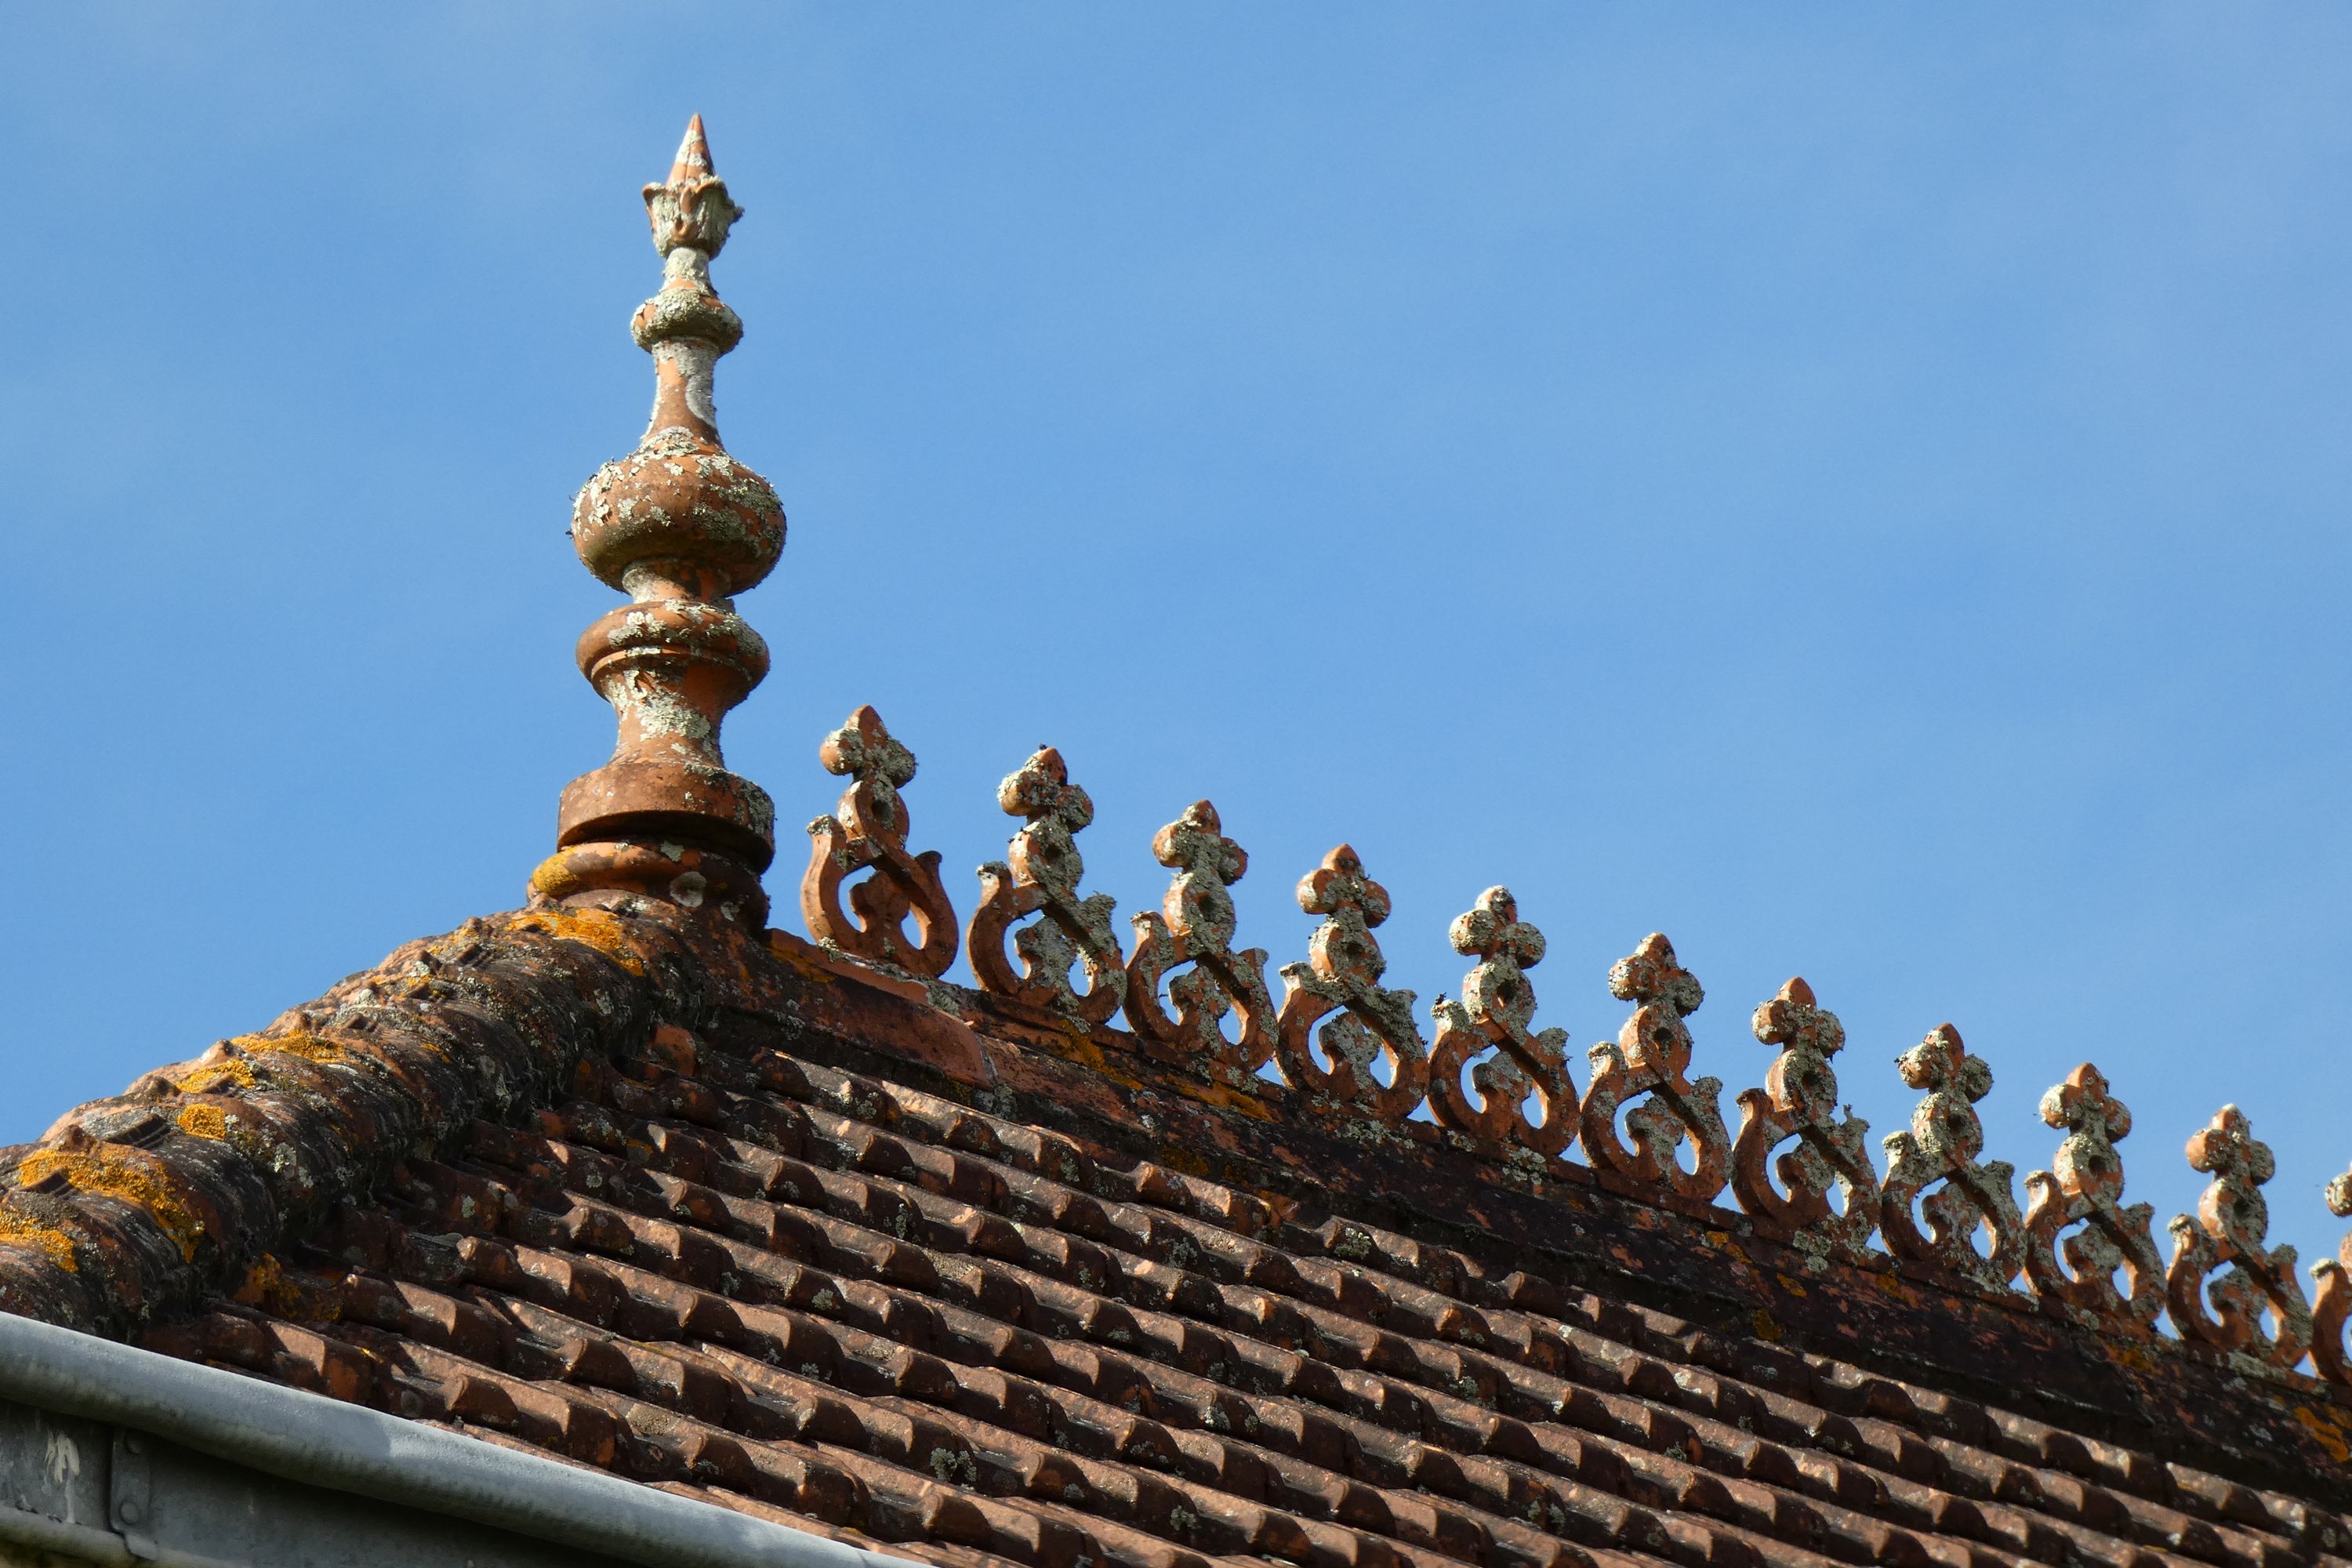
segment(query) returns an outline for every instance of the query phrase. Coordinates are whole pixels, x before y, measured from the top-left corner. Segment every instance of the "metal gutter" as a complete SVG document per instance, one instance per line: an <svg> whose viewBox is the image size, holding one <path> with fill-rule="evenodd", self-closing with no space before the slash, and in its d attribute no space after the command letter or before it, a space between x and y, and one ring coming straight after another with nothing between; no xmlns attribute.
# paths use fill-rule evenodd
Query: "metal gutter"
<svg viewBox="0 0 2352 1568"><path fill-rule="evenodd" d="M163 1568L228 1568L222 1559L149 1532L159 1508L123 1500L125 1480L141 1487L213 1471L245 1487L245 1512L253 1512L249 1472L415 1511L440 1535L454 1520L647 1568L908 1568L905 1562L597 1472L481 1442L362 1407L14 1316L0 1313L0 1399L26 1407L41 1421L52 1415L116 1426L107 1488L115 1500L53 1513L17 1496L0 1499L0 1539L109 1564L148 1563ZM32 1462L61 1488L97 1464L57 1429ZM176 1469L134 1435L143 1433L191 1452ZM403 1561L396 1541L383 1541L383 1563ZM304 1561L291 1539L280 1562Z"/></svg>

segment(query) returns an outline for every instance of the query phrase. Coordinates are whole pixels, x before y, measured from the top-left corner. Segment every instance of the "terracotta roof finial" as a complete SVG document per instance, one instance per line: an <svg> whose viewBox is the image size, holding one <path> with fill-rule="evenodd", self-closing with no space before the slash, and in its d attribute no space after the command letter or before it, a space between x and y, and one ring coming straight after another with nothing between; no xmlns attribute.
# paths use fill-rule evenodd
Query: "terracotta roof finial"
<svg viewBox="0 0 2352 1568"><path fill-rule="evenodd" d="M2024 1178L2031 1200L2025 1217L2025 1270L2030 1284L2047 1308L2098 1327L2150 1331L2165 1302L2165 1274L2151 1234L2152 1208L2148 1204L2122 1205L2126 1173L2116 1144L2131 1132L2132 1115L2095 1065L2085 1061L2045 1094L2039 1108L2044 1123L2066 1131L2049 1171L2035 1171ZM2116 1286L2118 1269L2128 1280L2127 1295ZM2078 1223L2084 1227L2061 1239L2061 1231Z"/></svg>
<svg viewBox="0 0 2352 1568"><path fill-rule="evenodd" d="M1151 848L1158 862L1176 873L1158 911L1141 911L1129 918L1136 940L1129 963L1124 1010L1137 1041L1147 1053L1239 1087L1272 1057L1276 1010L1264 979L1265 950L1234 948L1238 917L1228 889L1247 871L1248 854L1223 832L1220 815L1205 798L1192 804L1154 836ZM1191 965L1166 985L1176 1010L1172 1018L1160 1000L1161 981L1171 968ZM1237 1013L1237 1038L1227 1039L1222 1020Z"/></svg>
<svg viewBox="0 0 2352 1568"><path fill-rule="evenodd" d="M1684 1019L1704 1003L1704 990L1695 975L1682 966L1665 935L1654 932L1611 969L1609 982L1612 995L1637 1005L1614 1042L1600 1041L1587 1051L1594 1071L1580 1114L1580 1136L1590 1163L1642 1189L1668 1191L1691 1201L1712 1202L1728 1180L1731 1150L1717 1104L1721 1085L1716 1077L1688 1078L1694 1043ZM1693 1144L1694 1166L1686 1171L1679 1163L1678 1147L1686 1139ZM1629 1148L1617 1129L1621 1110L1633 1144Z"/></svg>
<svg viewBox="0 0 2352 1568"><path fill-rule="evenodd" d="M1731 1183L1741 1207L1757 1220L1759 1230L1789 1242L1818 1269L1831 1258L1861 1259L1879 1223L1880 1188L1866 1144L1868 1123L1840 1106L1838 1081L1830 1059L1844 1047L1845 1031L1836 1014L1820 1005L1812 987L1801 977L1793 977L1752 1014L1751 1029L1759 1043L1780 1047L1761 1088L1748 1088L1737 1096L1743 1121L1732 1148ZM1843 1194L1843 1209L1830 1202L1832 1190ZM1774 1188L1775 1173L1787 1194Z"/></svg>
<svg viewBox="0 0 2352 1568"><path fill-rule="evenodd" d="M2313 1312L2295 1274L2296 1248L2268 1243L2268 1205L2258 1189L2277 1173L2271 1147L2252 1135L2250 1121L2237 1105L2226 1105L2187 1142L2185 1152L2191 1167L2212 1177L2195 1215L2176 1215L2168 1226L2175 1247L2166 1277L2168 1315L2185 1341L2246 1356L2284 1370L2301 1361L2313 1339Z"/></svg>
<svg viewBox="0 0 2352 1568"><path fill-rule="evenodd" d="M1459 1002L1440 995L1433 1009L1438 1026L1429 1069L1429 1106L1437 1122L1455 1133L1548 1157L1561 1153L1575 1138L1580 1102L1565 1063L1566 1030L1555 1027L1530 1031L1537 1006L1535 990L1525 971L1540 962L1548 949L1541 931L1520 919L1515 898L1506 887L1486 889L1471 910L1457 917L1448 930L1455 952L1478 961L1465 978ZM1525 1109L1531 1094L1542 1099L1542 1121L1530 1121ZM1474 1108L1462 1082L1465 1065L1481 1103ZM1498 1047L1491 1057L1473 1061L1489 1047Z"/></svg>
<svg viewBox="0 0 2352 1568"><path fill-rule="evenodd" d="M1413 992L1380 985L1387 963L1371 929L1386 921L1392 905L1385 887L1370 878L1353 847L1341 843L1297 884L1297 900L1303 911L1326 917L1309 939L1309 960L1281 966L1287 989L1276 1020L1276 1057L1286 1079L1313 1103L1339 1113L1380 1123L1402 1123L1428 1088L1428 1050L1412 1019ZM1373 1074L1373 1061L1385 1054L1392 1074L1385 1086ZM1311 1046L1320 1046L1329 1066L1316 1061Z"/></svg>
<svg viewBox="0 0 2352 1568"><path fill-rule="evenodd" d="M965 946L982 989L990 994L1095 1023L1105 1023L1120 1008L1127 990L1126 960L1109 923L1115 902L1108 894L1078 895L1084 863L1075 836L1093 821L1094 806L1086 791L1069 780L1066 760L1051 746L1043 746L999 785L998 801L1004 813L1025 819L1010 843L1007 861L984 863L978 870L983 895L970 922ZM1082 994L1071 985L1072 966L1082 966L1087 986ZM1004 951L1008 932L1022 966L1017 975ZM1013 931L1014 922L1034 913L1045 918Z"/></svg>
<svg viewBox="0 0 2352 1568"><path fill-rule="evenodd" d="M773 856L772 803L758 785L725 769L719 742L722 719L767 673L766 645L734 611L731 598L766 577L783 545L784 515L768 481L730 456L719 439L712 390L715 362L741 339L741 321L712 289L708 268L742 213L713 170L699 116L691 120L667 180L643 192L665 281L631 320L632 337L655 358L656 389L652 418L635 450L602 467L576 497L572 534L582 561L602 580L633 597L590 626L576 649L582 672L616 710L620 735L611 761L565 787L559 812L559 850L532 875L532 902L605 905L646 898L764 925L768 903L758 879Z"/></svg>
<svg viewBox="0 0 2352 1568"><path fill-rule="evenodd" d="M2024 1223L2012 1195L2013 1166L2007 1161L1979 1161L1986 1140L1975 1104L1990 1091L1994 1077L1987 1061L1969 1052L1958 1030L1947 1021L1895 1061L1905 1084L1927 1093L1914 1110L1910 1130L1889 1134L1881 1142L1889 1163L1881 1185L1880 1233L1895 1258L1936 1268L1987 1293L2005 1291L2025 1265ZM1979 1253L1972 1238L1980 1228L1989 1237L1990 1253ZM1924 1231L1914 1213L1915 1202L1927 1222Z"/></svg>
<svg viewBox="0 0 2352 1568"><path fill-rule="evenodd" d="M918 771L915 754L890 734L875 708L864 704L820 745L819 758L828 771L851 780L834 814L811 821L812 857L801 886L801 907L811 935L822 945L928 980L936 979L953 963L959 942L954 910L940 878L940 851L911 852L905 843L911 821L900 790ZM846 879L864 870L873 873L852 886ZM910 918L918 930L912 936L904 928Z"/></svg>

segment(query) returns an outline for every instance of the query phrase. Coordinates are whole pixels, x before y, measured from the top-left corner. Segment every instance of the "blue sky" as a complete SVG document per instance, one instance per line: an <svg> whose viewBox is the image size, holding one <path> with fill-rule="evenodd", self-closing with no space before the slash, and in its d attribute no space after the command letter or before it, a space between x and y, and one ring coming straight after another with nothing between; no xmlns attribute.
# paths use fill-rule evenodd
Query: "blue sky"
<svg viewBox="0 0 2352 1568"><path fill-rule="evenodd" d="M2352 458L2352 12L2315 6L1478 6L311 8L13 7L0 59L0 143L17 190L0 417L16 600L9 762L5 1139L302 1000L403 941L510 904L551 840L557 789L609 749L612 720L571 667L572 638L610 603L563 537L571 491L639 432L651 381L625 321L658 278L636 198L698 110L746 218L715 273L751 331L719 374L729 445L774 480L793 521L783 564L742 606L775 647L775 673L729 726L728 752L797 824L832 804L815 742L866 700L923 759L908 803L968 910L972 866L1003 851L994 781L1049 741L1097 799L1088 879L1130 912L1159 900L1150 832L1204 795L1251 853L1243 939L1296 959L1311 927L1290 889L1342 837L1394 894L1390 977L1430 999L1460 984L1445 923L1499 880L1552 940L1536 983L1575 1060L1622 1020L1605 970L1654 928L1707 984L1696 1065L1736 1089L1761 1079L1748 1010L1801 973L1849 1026L1841 1080L1877 1137L1910 1114L1891 1058L1946 1018L1993 1065L1989 1152L2034 1170L2055 1147L2036 1100L2087 1058L2136 1110L2129 1188L2165 1217L2195 1201L2181 1140L2231 1100L2279 1152L2273 1233L2322 1258L2340 1235L2317 1190L2347 1159L2347 482ZM785 910L803 850L791 831L772 882Z"/></svg>

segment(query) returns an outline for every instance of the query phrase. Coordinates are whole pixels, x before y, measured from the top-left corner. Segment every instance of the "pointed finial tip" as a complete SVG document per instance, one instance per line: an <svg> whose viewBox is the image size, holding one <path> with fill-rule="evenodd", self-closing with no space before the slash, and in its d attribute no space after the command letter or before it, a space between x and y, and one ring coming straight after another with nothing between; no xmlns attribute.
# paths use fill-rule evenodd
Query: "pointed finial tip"
<svg viewBox="0 0 2352 1568"><path fill-rule="evenodd" d="M692 115L676 156L670 178L675 183L711 175L713 168L702 119L697 112Z"/></svg>

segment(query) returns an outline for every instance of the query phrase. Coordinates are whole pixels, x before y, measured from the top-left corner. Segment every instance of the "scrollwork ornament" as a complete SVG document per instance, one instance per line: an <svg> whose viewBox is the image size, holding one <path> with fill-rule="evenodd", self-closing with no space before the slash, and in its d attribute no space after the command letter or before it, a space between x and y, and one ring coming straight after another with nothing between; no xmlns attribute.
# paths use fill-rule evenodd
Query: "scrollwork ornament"
<svg viewBox="0 0 2352 1568"><path fill-rule="evenodd" d="M1739 1093L1742 1124L1732 1151L1732 1184L1743 1209L1758 1220L1760 1228L1789 1242L1820 1266L1832 1257L1858 1259L1878 1225L1879 1183L1865 1145L1868 1123L1838 1107L1838 1083L1829 1059L1844 1046L1844 1031L1837 1016L1820 1006L1808 983L1797 976L1755 1010L1751 1029L1760 1043L1780 1047L1762 1087ZM1843 1192L1843 1212L1830 1201L1832 1185ZM1771 1151L1792 1139L1796 1143L1774 1159ZM1772 1174L1777 1173L1786 1195L1773 1186Z"/></svg>
<svg viewBox="0 0 2352 1568"><path fill-rule="evenodd" d="M1565 1064L1566 1030L1552 1027L1530 1034L1537 996L1524 971L1540 961L1547 948L1540 930L1518 918L1517 905L1507 888L1486 889L1474 907L1453 921L1448 936L1456 952L1478 961L1465 976L1459 1003L1441 996L1433 1006L1437 1035L1431 1052L1429 1101L1436 1121L1453 1131L1549 1157L1561 1153L1575 1138L1580 1101ZM1462 1084L1463 1069L1474 1056L1492 1046L1495 1055L1469 1068L1481 1104L1474 1107ZM1532 1093L1542 1100L1542 1121L1530 1121L1525 1105Z"/></svg>
<svg viewBox="0 0 2352 1568"><path fill-rule="evenodd" d="M1594 1166L1641 1185L1664 1188L1684 1198L1710 1203L1728 1179L1729 1144L1719 1110L1720 1081L1715 1078L1687 1079L1693 1044L1685 1020L1705 999L1698 979L1683 968L1665 936L1654 932L1610 971L1612 994L1637 1005L1615 1042L1599 1042L1587 1053L1594 1069L1580 1119L1586 1156ZM1629 1149L1619 1134L1616 1118L1627 1101L1647 1096L1624 1116L1633 1145ZM1677 1150L1686 1137L1694 1143L1695 1169L1683 1170Z"/></svg>
<svg viewBox="0 0 2352 1568"><path fill-rule="evenodd" d="M2152 1327L2164 1304L2163 1268L2151 1236L2152 1206L2145 1203L2123 1207L2124 1169L2114 1143L2130 1133L2131 1115L2095 1065L2085 1062L2043 1096L2039 1111L2045 1124L2066 1131L2049 1170L2027 1175L2025 1271L2032 1289L2047 1308L2086 1322L2144 1331ZM2119 1291L2114 1280L2118 1268L2125 1273L2129 1289ZM2082 1227L2060 1242L2061 1231L2074 1224Z"/></svg>
<svg viewBox="0 0 2352 1568"><path fill-rule="evenodd" d="M955 958L959 941L955 915L940 877L940 852L909 853L905 844L910 822L899 788L913 779L918 766L913 753L889 734L874 707L862 705L819 749L826 770L852 780L833 814L809 823L813 855L800 890L803 916L813 938L856 957L935 980ZM840 899L846 878L869 868L874 875L849 888L846 912ZM911 939L903 927L911 915L920 934Z"/></svg>
<svg viewBox="0 0 2352 1568"><path fill-rule="evenodd" d="M1883 1142L1890 1165L1882 1183L1881 1233L1896 1258L1934 1266L1985 1291L2005 1291L2023 1267L2024 1226L2012 1191L2013 1166L2005 1161L1979 1162L1984 1132L1973 1104L1989 1093L1994 1079L1988 1063L1967 1051L1958 1031L1947 1022L1896 1060L1905 1084L1927 1093L1913 1113L1911 1130L1889 1134ZM1979 1252L1972 1238L1980 1228L1988 1235L1990 1254ZM1927 1223L1923 1233L1913 1212L1915 1201Z"/></svg>
<svg viewBox="0 0 2352 1568"><path fill-rule="evenodd" d="M1386 920L1391 904L1386 889L1368 877L1353 847L1341 844L1297 885L1297 898L1303 910L1326 917L1309 939L1309 960L1281 968L1287 987L1276 1023L1276 1056L1287 1080L1313 1101L1383 1124L1400 1124L1421 1101L1428 1083L1428 1053L1412 1019L1413 992L1380 986L1386 961L1371 931ZM1383 1086L1372 1071L1376 1055L1389 1058L1392 1079ZM1319 1046L1330 1065L1315 1061L1310 1046Z"/></svg>
<svg viewBox="0 0 2352 1568"><path fill-rule="evenodd" d="M2339 1244L2337 1258L2315 1266L2313 1271L2320 1284L2314 1310L2312 1354L2317 1370L2323 1377L2340 1385L2352 1385L2352 1355L2347 1355L2346 1334L2347 1321L2352 1321L2352 1234L2348 1234ZM2325 1189L2325 1201L2330 1212L2339 1217L2352 1217L2352 1170L2332 1178Z"/></svg>
<svg viewBox="0 0 2352 1568"><path fill-rule="evenodd" d="M1209 800L1196 801L1153 837L1153 855L1175 873L1159 912L1143 911L1129 918L1136 939L1128 964L1124 1005L1130 1026L1148 1053L1238 1087L1271 1056L1276 1011L1264 980L1265 950L1232 947L1238 921L1228 887L1244 875L1249 860L1244 848L1223 833L1221 819ZM1171 1018L1160 998L1160 981L1170 971L1188 963L1192 966L1167 984L1176 1014ZM1227 1038L1222 1023L1228 1014L1237 1015L1238 1039Z"/></svg>
<svg viewBox="0 0 2352 1568"><path fill-rule="evenodd" d="M2268 1205L2258 1189L2276 1173L2271 1148L2252 1136L2249 1121L2238 1107L2229 1104L2187 1142L2186 1154L2192 1168L2212 1176L2196 1215L2176 1215L2168 1226L2175 1243L2166 1279L2168 1314L2184 1339L2286 1369L2300 1361L2313 1339L2314 1318L2295 1273L2296 1249L2289 1245L2267 1247Z"/></svg>
<svg viewBox="0 0 2352 1568"><path fill-rule="evenodd" d="M982 991L1096 1024L1108 1021L1124 1001L1127 980L1124 956L1109 922L1115 901L1108 894L1078 895L1084 867L1074 837L1093 820L1093 804L1084 790L1069 781L1066 765L1056 749L1045 746L1001 783L997 797L1003 812L1027 819L1011 839L1007 862L989 862L978 869L983 893L970 923L965 943ZM1017 974L1006 956L1005 937L1013 922L1032 915L1043 917L1012 934L1023 971ZM1083 966L1087 987L1080 993L1070 984L1073 965Z"/></svg>

